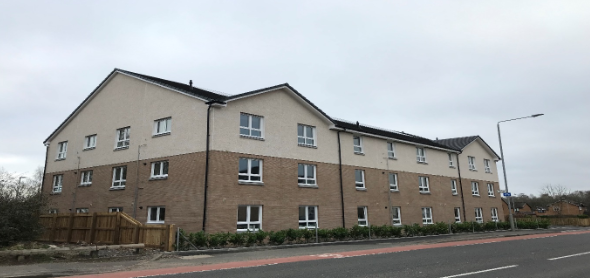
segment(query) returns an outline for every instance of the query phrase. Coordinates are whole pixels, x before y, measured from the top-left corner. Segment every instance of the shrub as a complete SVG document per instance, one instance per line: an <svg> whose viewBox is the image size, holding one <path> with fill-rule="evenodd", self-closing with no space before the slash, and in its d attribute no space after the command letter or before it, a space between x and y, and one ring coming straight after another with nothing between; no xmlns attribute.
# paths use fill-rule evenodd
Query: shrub
<svg viewBox="0 0 590 278"><path fill-rule="evenodd" d="M230 233L225 233L222 232L218 233L210 234L209 237L208 244L210 248L217 248L225 246L227 244L227 240L228 236L226 236Z"/></svg>
<svg viewBox="0 0 590 278"><path fill-rule="evenodd" d="M295 229L289 228L291 229L286 230L286 238L290 243L294 243L298 241L299 241L300 238L303 237L303 230L299 229Z"/></svg>
<svg viewBox="0 0 590 278"><path fill-rule="evenodd" d="M271 244L280 245L284 243L286 238L286 231L282 231L274 232L272 231L268 233L269 237L269 241Z"/></svg>
<svg viewBox="0 0 590 278"><path fill-rule="evenodd" d="M589 218L589 215L577 215L578 218L583 219Z"/></svg>
<svg viewBox="0 0 590 278"><path fill-rule="evenodd" d="M247 247L250 246L254 245L256 242L256 234L248 230L248 232L244 234L245 240L245 244Z"/></svg>
<svg viewBox="0 0 590 278"><path fill-rule="evenodd" d="M551 223L549 220L543 220L538 222L539 228L546 229L548 229Z"/></svg>
<svg viewBox="0 0 590 278"><path fill-rule="evenodd" d="M448 234L449 232L449 226L447 223L443 222L438 222L434 225L435 227L435 234Z"/></svg>
<svg viewBox="0 0 590 278"><path fill-rule="evenodd" d="M305 240L306 243L310 241L310 239L315 238L315 233L316 233L315 229L301 229L300 232L302 236ZM319 234L319 231L318 232Z"/></svg>
<svg viewBox="0 0 590 278"><path fill-rule="evenodd" d="M360 226L356 225L352 227L350 231L350 236L355 239L359 239L368 238L369 234L369 227L365 226Z"/></svg>
<svg viewBox="0 0 590 278"><path fill-rule="evenodd" d="M411 225L404 225L403 228L406 237L410 237L422 235L423 234L422 227L421 228L418 224L415 224Z"/></svg>
<svg viewBox="0 0 590 278"><path fill-rule="evenodd" d="M234 233L232 234L228 233L228 238L229 242L233 244L236 247L241 246L246 242L246 238L247 234L245 233Z"/></svg>
<svg viewBox="0 0 590 278"><path fill-rule="evenodd" d="M487 222L483 225L483 229L487 231L492 231L496 230L496 228L497 222L489 221L491 222Z"/></svg>
<svg viewBox="0 0 590 278"><path fill-rule="evenodd" d="M267 237L269 234L261 229L257 231L256 232L254 235L256 239L256 244L258 245L262 245L264 241Z"/></svg>
<svg viewBox="0 0 590 278"><path fill-rule="evenodd" d="M388 234L387 225L378 226L372 225L370 226L372 237L379 237L383 238L388 237Z"/></svg>
<svg viewBox="0 0 590 278"><path fill-rule="evenodd" d="M189 239L191 243L197 247L205 247L207 246L208 236L205 232L201 231L200 232L194 233L190 233L188 236Z"/></svg>
<svg viewBox="0 0 590 278"><path fill-rule="evenodd" d="M318 229L318 236L320 240L320 241L324 242L330 240L331 236L331 231L327 229Z"/></svg>
<svg viewBox="0 0 590 278"><path fill-rule="evenodd" d="M349 237L349 230L345 228L341 227L339 227L331 230L331 233L334 239L342 241L343 240Z"/></svg>

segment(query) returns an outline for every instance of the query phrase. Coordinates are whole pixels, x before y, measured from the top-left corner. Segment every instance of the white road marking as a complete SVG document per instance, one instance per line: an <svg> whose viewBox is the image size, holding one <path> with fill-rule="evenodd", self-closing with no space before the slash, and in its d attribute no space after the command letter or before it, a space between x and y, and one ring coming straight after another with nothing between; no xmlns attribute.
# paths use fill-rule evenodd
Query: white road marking
<svg viewBox="0 0 590 278"><path fill-rule="evenodd" d="M517 267L519 265L509 265L511 266L507 266L490 269L479 271L466 273L454 275L442 277L440 278L449 278L465 276L477 274L488 272L492 271L505 269Z"/></svg>
<svg viewBox="0 0 590 278"><path fill-rule="evenodd" d="M556 260L566 258L578 256L590 254L590 252L583 252L585 253L581 253L569 255L560 257L553 258L547 259L551 261L553 260Z"/></svg>

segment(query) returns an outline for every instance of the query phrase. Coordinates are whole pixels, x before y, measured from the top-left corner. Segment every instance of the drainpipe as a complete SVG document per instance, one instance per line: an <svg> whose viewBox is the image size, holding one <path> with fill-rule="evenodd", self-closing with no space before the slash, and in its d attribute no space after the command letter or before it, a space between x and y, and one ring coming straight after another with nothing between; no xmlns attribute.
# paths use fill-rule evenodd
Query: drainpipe
<svg viewBox="0 0 590 278"><path fill-rule="evenodd" d="M345 219L344 206L343 187L343 181L342 166L341 147L340 132L342 131L337 131L338 145L339 168L340 190L342 219L342 227L345 228Z"/></svg>
<svg viewBox="0 0 590 278"><path fill-rule="evenodd" d="M457 154L457 165L459 180L459 184L461 195L461 199L462 203L464 220L467 221L467 216L465 207L465 203L463 190L461 174L460 169L460 161L459 157L462 152L461 152Z"/></svg>
<svg viewBox="0 0 590 278"><path fill-rule="evenodd" d="M146 146L148 145L144 143L145 144L140 144L138 147L137 157L136 164L136 187L134 193L134 200L133 205L134 203L133 212L133 218L137 220L137 208L138 198L140 186L139 174L140 162L140 151L141 147Z"/></svg>
<svg viewBox="0 0 590 278"><path fill-rule="evenodd" d="M49 148L49 143L47 143L45 144L46 148L46 151L45 162L44 166L42 179L41 183L40 192L43 193L43 192L45 181L47 169L48 154Z"/></svg>
<svg viewBox="0 0 590 278"><path fill-rule="evenodd" d="M73 198L71 207L70 211L74 212L75 207L76 205L77 191L79 186L78 182L80 179L80 161L81 159L78 153L77 154L78 161L77 163L76 182L75 184L74 182L75 187L73 195ZM63 184L63 179L62 182Z"/></svg>

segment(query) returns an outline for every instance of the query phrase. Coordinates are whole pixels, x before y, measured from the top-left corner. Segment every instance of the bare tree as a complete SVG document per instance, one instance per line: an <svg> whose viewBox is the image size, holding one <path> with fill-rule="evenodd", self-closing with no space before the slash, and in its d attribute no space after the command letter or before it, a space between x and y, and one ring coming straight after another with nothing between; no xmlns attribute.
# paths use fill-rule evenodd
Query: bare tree
<svg viewBox="0 0 590 278"><path fill-rule="evenodd" d="M544 194L557 200L565 196L570 195L571 191L570 189L564 186L560 185L555 185L549 184L544 186L541 190L541 194Z"/></svg>

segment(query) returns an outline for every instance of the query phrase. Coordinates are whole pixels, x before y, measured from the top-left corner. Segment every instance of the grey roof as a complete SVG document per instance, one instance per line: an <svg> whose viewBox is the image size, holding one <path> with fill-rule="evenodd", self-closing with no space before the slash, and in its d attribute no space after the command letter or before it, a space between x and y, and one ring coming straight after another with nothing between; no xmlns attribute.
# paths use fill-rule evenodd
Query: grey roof
<svg viewBox="0 0 590 278"><path fill-rule="evenodd" d="M501 158L478 134L474 136L458 137L454 138L440 139L436 140L436 142L454 149L461 150L462 150L468 145L474 141L478 139L480 139L489 149L498 159L502 159Z"/></svg>

